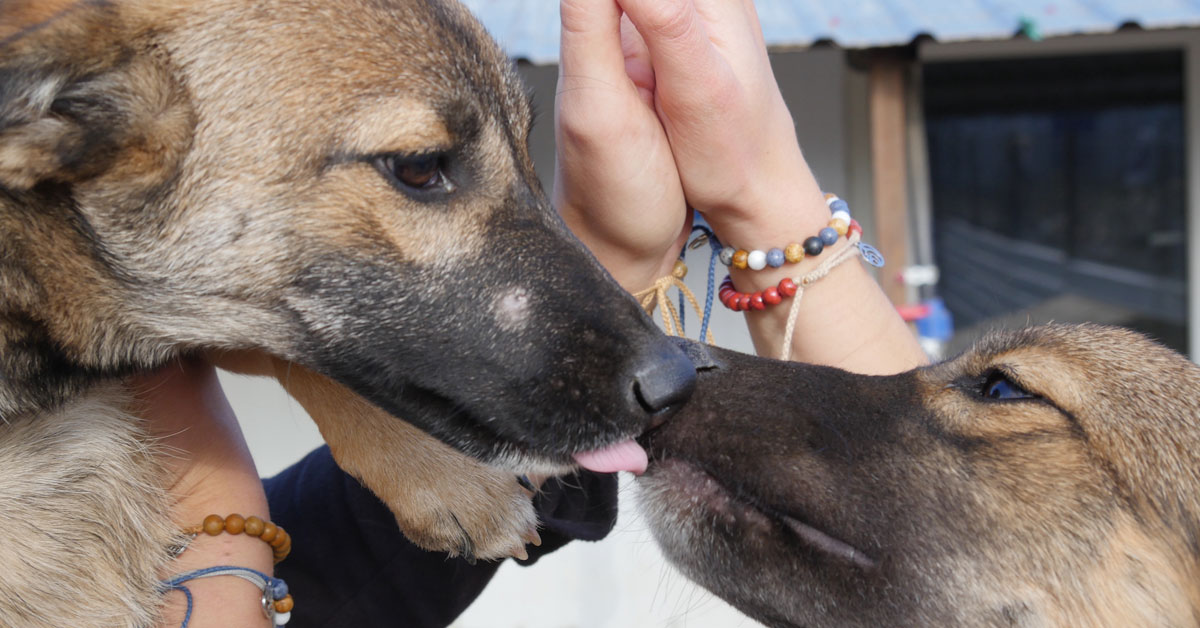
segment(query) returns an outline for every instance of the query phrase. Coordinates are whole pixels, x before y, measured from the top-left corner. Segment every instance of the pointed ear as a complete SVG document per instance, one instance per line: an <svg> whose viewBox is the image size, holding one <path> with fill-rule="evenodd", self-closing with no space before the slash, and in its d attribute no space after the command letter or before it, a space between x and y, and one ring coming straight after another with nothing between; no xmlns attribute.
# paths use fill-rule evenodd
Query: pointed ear
<svg viewBox="0 0 1200 628"><path fill-rule="evenodd" d="M151 40L156 27L148 22L149 12L139 10L136 24L115 2L104 0L0 0L0 187L15 191L27 190L44 181L75 183L120 167L126 175L143 176L175 164L181 140L185 145L193 123L185 92L172 74L169 59Z"/></svg>

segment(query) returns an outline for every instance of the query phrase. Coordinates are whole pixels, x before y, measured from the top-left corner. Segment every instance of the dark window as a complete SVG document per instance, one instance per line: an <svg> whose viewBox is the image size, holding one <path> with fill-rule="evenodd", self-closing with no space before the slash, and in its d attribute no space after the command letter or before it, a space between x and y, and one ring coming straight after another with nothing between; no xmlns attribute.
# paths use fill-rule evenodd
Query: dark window
<svg viewBox="0 0 1200 628"><path fill-rule="evenodd" d="M1049 320L1105 322L1142 329L1180 351L1186 350L1186 272L1184 138L1182 53L1174 52L1147 53L928 64L923 73L934 212L935 252L942 272L941 293L960 326L978 332L984 328Z"/></svg>

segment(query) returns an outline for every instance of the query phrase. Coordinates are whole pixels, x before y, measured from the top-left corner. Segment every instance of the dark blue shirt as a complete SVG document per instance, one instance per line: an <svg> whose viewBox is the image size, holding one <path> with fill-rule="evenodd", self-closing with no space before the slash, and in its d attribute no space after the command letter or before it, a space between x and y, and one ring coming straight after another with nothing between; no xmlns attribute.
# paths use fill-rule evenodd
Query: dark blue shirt
<svg viewBox="0 0 1200 628"><path fill-rule="evenodd" d="M293 539L291 555L276 567L276 575L287 582L296 604L288 628L440 628L448 625L477 597L502 563L480 561L473 565L460 558L449 559L444 553L426 552L407 541L384 503L335 465L328 447L322 447L265 483L272 519L287 530ZM541 523L542 546L528 548L531 557L522 564L529 564L573 539L600 540L611 530L616 518L616 477L585 472L562 481L549 480L534 501Z"/></svg>

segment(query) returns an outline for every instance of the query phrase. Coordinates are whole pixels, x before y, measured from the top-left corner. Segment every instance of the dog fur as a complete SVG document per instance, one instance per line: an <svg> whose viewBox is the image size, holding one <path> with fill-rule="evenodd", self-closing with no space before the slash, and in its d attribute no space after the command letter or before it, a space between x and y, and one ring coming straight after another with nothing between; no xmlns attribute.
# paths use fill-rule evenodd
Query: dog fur
<svg viewBox="0 0 1200 628"><path fill-rule="evenodd" d="M1126 329L1057 325L992 335L955 360L889 377L860 376L829 368L768 360L714 350L691 403L646 439L653 461L641 483L652 528L668 556L695 580L769 626L881 626L1180 627L1200 625L1200 368L1185 358Z"/></svg>
<svg viewBox="0 0 1200 628"><path fill-rule="evenodd" d="M512 65L466 10L451 0L0 0L0 475L0 627L145 627L159 603L152 584L174 538L167 521L169 501L120 382L128 375L201 351L247 372L276 376L309 409L339 462L387 501L407 535L426 547L488 559L517 552L532 535L533 511L514 474L573 469L572 455L634 436L689 393L691 366L567 230L540 190L526 144L532 117Z"/></svg>

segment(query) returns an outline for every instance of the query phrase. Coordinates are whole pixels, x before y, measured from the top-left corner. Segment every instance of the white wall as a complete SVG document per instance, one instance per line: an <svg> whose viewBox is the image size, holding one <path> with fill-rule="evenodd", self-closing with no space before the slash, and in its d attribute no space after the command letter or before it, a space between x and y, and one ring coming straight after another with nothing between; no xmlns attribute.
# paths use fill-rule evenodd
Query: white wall
<svg viewBox="0 0 1200 628"><path fill-rule="evenodd" d="M531 568L506 564L491 585L455 625L461 628L732 628L758 625L687 581L664 562L636 511L630 477L623 478L621 515L615 532L599 543L575 543L547 557ZM795 118L807 159L826 190L838 192L847 186L847 108L845 101L847 75L841 51L828 49L773 55L773 65ZM320 437L308 416L272 381L222 374L222 381L238 415L262 476L274 474L319 444ZM543 184L549 192L553 174L553 97L557 68L524 66L522 70L535 94L539 115L531 146ZM719 345L748 352L753 350L739 315L727 311L717 303L714 307L714 334ZM690 254L688 283L702 300L708 260L706 249ZM697 318L689 312L689 331L694 338L698 328Z"/></svg>

